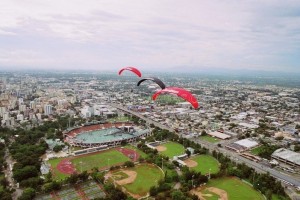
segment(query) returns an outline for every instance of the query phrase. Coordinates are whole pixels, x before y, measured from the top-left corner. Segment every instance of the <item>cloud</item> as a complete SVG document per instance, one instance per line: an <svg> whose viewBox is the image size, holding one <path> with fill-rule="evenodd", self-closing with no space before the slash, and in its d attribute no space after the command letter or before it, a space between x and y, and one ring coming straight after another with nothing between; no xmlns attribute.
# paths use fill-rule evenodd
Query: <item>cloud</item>
<svg viewBox="0 0 300 200"><path fill-rule="evenodd" d="M142 66L142 68L166 70L184 66L191 68L254 69L299 71L300 35L300 5L299 1L234 1L204 1L192 0L188 2L176 0L164 0L159 2L142 0L111 1L103 1L91 0L87 2L82 0L65 1L51 0L40 1L36 0L19 1L13 0L2 0L0 4L1 8L0 15L0 51L5 52L0 58L0 65L15 65L27 67L31 65L42 68L62 68L85 67L91 69L117 69L121 66L130 65ZM17 55L17 59L13 55Z"/></svg>

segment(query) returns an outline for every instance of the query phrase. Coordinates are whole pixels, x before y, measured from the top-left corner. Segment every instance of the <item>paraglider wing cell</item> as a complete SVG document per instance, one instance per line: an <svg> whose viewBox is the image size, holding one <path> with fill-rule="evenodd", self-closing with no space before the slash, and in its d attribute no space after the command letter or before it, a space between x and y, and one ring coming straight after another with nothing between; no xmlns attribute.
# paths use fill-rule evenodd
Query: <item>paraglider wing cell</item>
<svg viewBox="0 0 300 200"><path fill-rule="evenodd" d="M164 89L157 92L153 94L152 99L155 100L161 94L167 93L174 94L182 98L191 103L194 108L197 109L199 106L197 99L188 91L182 88L174 87L168 87Z"/></svg>
<svg viewBox="0 0 300 200"><path fill-rule="evenodd" d="M160 86L162 88L160 89L165 89L166 88L164 83L159 79L155 77L151 77L147 78L144 78L140 80L137 84L138 87L142 82L143 82L147 80L150 80L154 82Z"/></svg>
<svg viewBox="0 0 300 200"><path fill-rule="evenodd" d="M128 70L133 72L134 73L138 76L141 77L142 76L141 73L137 68L133 67L126 67L122 68L121 71L120 69L118 74L121 75L124 70Z"/></svg>

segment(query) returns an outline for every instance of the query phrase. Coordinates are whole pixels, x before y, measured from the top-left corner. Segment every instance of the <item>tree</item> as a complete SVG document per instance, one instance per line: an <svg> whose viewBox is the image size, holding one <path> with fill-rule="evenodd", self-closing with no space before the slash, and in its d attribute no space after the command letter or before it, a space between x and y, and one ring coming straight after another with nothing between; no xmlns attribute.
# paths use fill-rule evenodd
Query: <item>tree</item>
<svg viewBox="0 0 300 200"><path fill-rule="evenodd" d="M185 151L188 157L192 156L191 155L191 153L188 149Z"/></svg>
<svg viewBox="0 0 300 200"><path fill-rule="evenodd" d="M156 196L157 194L157 188L154 186L153 185L150 189L149 194L150 192L150 196Z"/></svg>
<svg viewBox="0 0 300 200"><path fill-rule="evenodd" d="M63 149L63 145L56 145L55 147L54 145L53 151L57 153L58 152L62 150Z"/></svg>
<svg viewBox="0 0 300 200"><path fill-rule="evenodd" d="M173 200L185 200L186 198L187 197L183 194L184 193L179 190L177 190L171 193L172 199Z"/></svg>
<svg viewBox="0 0 300 200"><path fill-rule="evenodd" d="M125 167L134 167L135 166L133 162L131 161L126 161L124 164Z"/></svg>

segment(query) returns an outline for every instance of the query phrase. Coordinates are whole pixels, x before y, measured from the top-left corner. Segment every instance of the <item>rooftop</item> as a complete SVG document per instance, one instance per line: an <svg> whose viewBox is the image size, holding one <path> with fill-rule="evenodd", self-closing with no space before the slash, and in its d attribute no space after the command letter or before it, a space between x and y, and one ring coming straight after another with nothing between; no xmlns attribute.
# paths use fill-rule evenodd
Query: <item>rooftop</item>
<svg viewBox="0 0 300 200"><path fill-rule="evenodd" d="M287 149L281 148L273 152L272 156L279 157L279 158L284 159L297 164L300 165L300 153L297 153L293 151Z"/></svg>

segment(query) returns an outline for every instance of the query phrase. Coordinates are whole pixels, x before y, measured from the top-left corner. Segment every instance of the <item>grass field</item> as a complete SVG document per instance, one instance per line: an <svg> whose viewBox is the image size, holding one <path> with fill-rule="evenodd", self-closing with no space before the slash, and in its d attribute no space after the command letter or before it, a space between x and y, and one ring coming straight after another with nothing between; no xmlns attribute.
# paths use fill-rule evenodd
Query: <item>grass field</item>
<svg viewBox="0 0 300 200"><path fill-rule="evenodd" d="M142 165L138 165L133 168L132 169L137 172L137 176L134 182L129 184L123 185L126 189L129 192L133 194L137 194L141 196L145 196L149 191L152 186L157 185L158 181L164 177L164 176L161 170L156 166L145 164L140 164Z"/></svg>
<svg viewBox="0 0 300 200"><path fill-rule="evenodd" d="M194 170L198 172L202 172L200 173L204 175L208 173L209 173L210 168L211 169L210 173L213 174L215 174L219 172L219 162L213 157L209 155L200 155L190 158L198 163L198 165L197 166L192 168Z"/></svg>
<svg viewBox="0 0 300 200"><path fill-rule="evenodd" d="M202 140L212 143L216 143L220 141L220 139L212 137L208 135L204 135L206 136L200 136L199 138Z"/></svg>
<svg viewBox="0 0 300 200"><path fill-rule="evenodd" d="M160 152L162 154L169 157L169 158L173 159L174 155L175 156L181 155L185 153L185 149L184 148L181 144L173 142L169 142L162 145L163 146L167 148L166 151Z"/></svg>
<svg viewBox="0 0 300 200"><path fill-rule="evenodd" d="M110 118L106 121L111 122L126 122L130 120L130 118L126 116L124 116L120 117Z"/></svg>
<svg viewBox="0 0 300 200"><path fill-rule="evenodd" d="M208 183L203 189L204 194L207 187L215 187L226 191L228 195L228 199L231 200L264 200L264 199L263 195L254 189L249 185L236 178L231 178L211 179ZM211 200L208 196L207 200ZM214 196L212 199L215 198Z"/></svg>
<svg viewBox="0 0 300 200"><path fill-rule="evenodd" d="M106 167L112 167L110 166L121 164L125 162L130 160L130 159L117 150L112 149L110 150L97 153L89 154L88 154L84 156L80 156L76 157L70 159L72 163L78 172L84 171L88 171L95 167L99 168ZM48 161L50 163L52 170L53 177L56 179L64 179L70 175L66 174L65 174L61 172L57 169L57 165L64 159L67 159L65 158L55 158L57 159L52 159Z"/></svg>
<svg viewBox="0 0 300 200"><path fill-rule="evenodd" d="M48 160L48 161L52 168L52 174L55 179L62 180L69 176L68 174L61 173L57 168L58 163L61 163L59 162L65 158L57 158L55 159Z"/></svg>
<svg viewBox="0 0 300 200"><path fill-rule="evenodd" d="M71 161L75 167L77 171L87 171L95 167L99 168L116 165L130 160L130 159L117 150L111 149L113 150L103 151L105 152L100 152L96 154L87 155L83 157L76 157L73 159Z"/></svg>
<svg viewBox="0 0 300 200"><path fill-rule="evenodd" d="M258 155L261 151L263 147L264 146L260 146L258 147L257 147L251 150L251 153L254 155Z"/></svg>

